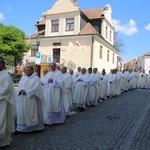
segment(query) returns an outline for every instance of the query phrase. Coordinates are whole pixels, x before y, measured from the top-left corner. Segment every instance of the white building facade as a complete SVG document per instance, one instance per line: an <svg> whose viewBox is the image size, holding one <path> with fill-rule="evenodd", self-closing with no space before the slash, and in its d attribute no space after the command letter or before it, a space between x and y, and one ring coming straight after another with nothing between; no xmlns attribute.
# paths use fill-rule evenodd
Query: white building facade
<svg viewBox="0 0 150 150"><path fill-rule="evenodd" d="M116 68L117 64L118 50L113 46L114 42L114 35L115 31L114 27L112 23L112 19L111 14L112 14L112 10L110 5L106 5L104 8L87 10L80 10L79 6L77 1L65 0L57 0L51 9L47 10L44 17L39 21L38 21L36 25L37 29L37 33L33 34L32 36L28 38L28 42L33 45L30 51L25 54L23 61L23 65L30 64L34 65L36 60L35 55L38 51L40 54L40 61L38 64L40 72L47 67L49 62L51 62L52 58L56 62L65 65L70 69L74 70L79 66L87 68L92 67L92 68L97 67L100 72L104 67L107 73L112 69ZM39 36L40 38L40 42L36 43Z"/></svg>
<svg viewBox="0 0 150 150"><path fill-rule="evenodd" d="M145 70L146 73L149 73L150 69L150 52L148 52L142 56L138 58L138 68L142 70Z"/></svg>

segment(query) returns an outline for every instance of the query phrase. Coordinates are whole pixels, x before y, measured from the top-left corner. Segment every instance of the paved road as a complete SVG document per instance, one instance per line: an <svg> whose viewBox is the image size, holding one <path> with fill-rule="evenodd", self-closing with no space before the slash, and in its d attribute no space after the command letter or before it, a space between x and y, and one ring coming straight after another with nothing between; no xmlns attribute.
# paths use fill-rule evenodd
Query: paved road
<svg viewBox="0 0 150 150"><path fill-rule="evenodd" d="M41 132L22 134L14 135L13 140L10 146L3 148L3 150L150 150L150 96L150 91L146 90L137 89L123 94L115 98L109 99L101 103L96 107L90 107L83 112L79 112L75 114L68 117L65 123L61 125L45 126L45 130Z"/></svg>

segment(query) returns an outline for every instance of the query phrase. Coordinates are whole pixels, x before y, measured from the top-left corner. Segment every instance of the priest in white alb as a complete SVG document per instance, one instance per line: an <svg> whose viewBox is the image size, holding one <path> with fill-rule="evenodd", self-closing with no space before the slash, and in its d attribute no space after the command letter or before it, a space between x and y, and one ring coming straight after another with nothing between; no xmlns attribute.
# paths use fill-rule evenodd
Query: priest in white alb
<svg viewBox="0 0 150 150"><path fill-rule="evenodd" d="M108 75L108 82L107 95L108 97L112 97L116 96L116 76L115 71L113 68L110 73Z"/></svg>
<svg viewBox="0 0 150 150"><path fill-rule="evenodd" d="M100 76L99 77L99 95L101 100L107 99L107 94L108 80L107 73L106 75L105 69L103 69Z"/></svg>
<svg viewBox="0 0 150 150"><path fill-rule="evenodd" d="M10 144L11 140L11 134L15 131L14 116L14 108L16 95L15 91L16 92L13 85L12 80L10 76L5 69L5 63L4 59L0 58L0 147L2 147Z"/></svg>
<svg viewBox="0 0 150 150"><path fill-rule="evenodd" d="M40 78L34 73L33 72L33 67L29 66L28 65L25 69L25 72L26 76L20 80L19 84L18 85L18 93L17 112L17 125L16 130L20 132L30 132L44 129L44 120L46 116L45 113L45 103L42 86L40 80Z"/></svg>
<svg viewBox="0 0 150 150"><path fill-rule="evenodd" d="M87 99L86 100L87 106L93 106L94 104L94 106L98 105L98 100L99 96L98 98L97 83L97 79L95 74L93 73L92 72L92 68L88 68L88 82L89 80L88 88Z"/></svg>
<svg viewBox="0 0 150 150"><path fill-rule="evenodd" d="M46 79L45 84L44 82L45 89L44 94L46 102L47 120L44 122L49 125L55 124L64 123L64 122L66 118L65 110L64 108L63 93L62 86L63 88L62 74L56 67L56 63L54 62L53 61L50 65L50 72L47 73L45 77Z"/></svg>
<svg viewBox="0 0 150 150"><path fill-rule="evenodd" d="M43 72L43 76L40 78L43 90L44 92L45 88L44 84L46 80L46 77L45 77L48 72L48 69L44 69Z"/></svg>
<svg viewBox="0 0 150 150"><path fill-rule="evenodd" d="M139 81L139 87L143 89L145 89L147 86L147 82L146 84L147 80L147 73L146 75L145 70L142 70L140 74Z"/></svg>
<svg viewBox="0 0 150 150"><path fill-rule="evenodd" d="M61 70L62 74L63 86L63 98L65 109L66 116L67 115L71 114L70 113L70 109L73 105L72 94L72 90L73 80L71 75L68 71L67 73L67 67L63 66Z"/></svg>
<svg viewBox="0 0 150 150"><path fill-rule="evenodd" d="M88 74L86 72L86 68L82 68L81 70L81 74L79 74L79 75L75 80L75 89L73 102L76 107L81 111L83 111L86 107L86 103L88 88L89 81L88 78Z"/></svg>

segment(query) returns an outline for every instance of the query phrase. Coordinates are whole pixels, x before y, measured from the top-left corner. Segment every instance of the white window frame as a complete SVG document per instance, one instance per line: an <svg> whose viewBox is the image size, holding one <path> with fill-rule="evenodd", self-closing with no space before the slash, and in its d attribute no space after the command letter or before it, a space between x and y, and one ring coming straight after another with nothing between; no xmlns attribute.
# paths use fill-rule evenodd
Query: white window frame
<svg viewBox="0 0 150 150"><path fill-rule="evenodd" d="M59 19L55 20L51 20L51 32L59 32Z"/></svg>
<svg viewBox="0 0 150 150"><path fill-rule="evenodd" d="M75 23L74 18L67 18L66 21L66 31L74 31L74 25Z"/></svg>

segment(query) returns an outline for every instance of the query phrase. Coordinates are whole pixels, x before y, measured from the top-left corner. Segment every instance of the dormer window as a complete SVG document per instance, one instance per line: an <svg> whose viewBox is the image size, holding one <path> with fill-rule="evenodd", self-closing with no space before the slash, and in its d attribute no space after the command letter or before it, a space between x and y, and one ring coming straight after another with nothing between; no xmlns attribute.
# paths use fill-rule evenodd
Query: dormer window
<svg viewBox="0 0 150 150"><path fill-rule="evenodd" d="M66 19L66 31L73 31L74 29L74 18L70 18Z"/></svg>
<svg viewBox="0 0 150 150"><path fill-rule="evenodd" d="M59 30L59 20L51 20L51 32L58 32Z"/></svg>

